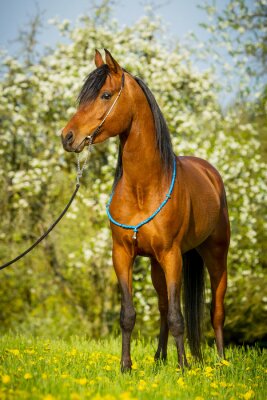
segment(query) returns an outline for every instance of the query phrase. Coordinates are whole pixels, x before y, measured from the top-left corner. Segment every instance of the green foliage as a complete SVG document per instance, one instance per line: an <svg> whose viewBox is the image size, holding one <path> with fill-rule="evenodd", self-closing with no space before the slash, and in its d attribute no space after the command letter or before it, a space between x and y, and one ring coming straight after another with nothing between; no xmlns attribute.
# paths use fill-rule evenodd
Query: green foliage
<svg viewBox="0 0 267 400"><path fill-rule="evenodd" d="M6 334L0 341L1 364L0 369L0 397L4 399L56 400L63 399L79 400L86 399L101 400L166 399L221 399L239 398L247 400L254 399L264 399L266 392L266 351L261 352L256 349L247 349L235 347L226 350L227 360L218 361L215 349L206 347L204 354L204 365L199 364L190 359L191 367L183 372L176 369L177 361L176 349L173 345L169 345L169 357L166 365L155 363L153 358L155 345L154 341L145 342L139 339L133 342L133 370L131 374L120 374L120 340L111 338L97 341L88 341L83 338L74 338L70 341L42 339L34 339L30 336L22 336L14 337Z"/></svg>
<svg viewBox="0 0 267 400"><path fill-rule="evenodd" d="M1 159L0 164L1 204L0 260L4 262L23 250L51 223L64 207L75 185L75 161L72 154L66 154L63 150L59 138L55 135L75 111L75 101L83 80L93 68L94 49L108 47L121 64L130 72L143 78L156 96L169 125L176 154L195 155L209 160L221 173L226 186L232 229L232 241L229 259L229 283L226 328L229 339L252 341L266 337L266 299L263 295L265 271L262 253L266 235L265 207L266 201L266 184L256 121L245 120L236 107L223 114L218 101L218 84L210 71L200 72L194 67L189 50L178 44L171 48L159 38L161 32L161 20L143 17L135 25L121 29L116 22L107 18L107 2L102 15L99 9L96 16L86 16L74 26L65 20L57 26L68 39L68 44L59 44L53 52L41 58L38 63L26 67L24 63L9 57L3 59L4 73L0 82L1 97L0 104ZM40 334L46 331L66 338L71 334L85 334L96 337L118 329L119 295L111 260L111 239L104 207L111 189L117 156L117 140L111 140L94 148L90 162L88 175L69 213L52 234L31 254L14 266L2 272L0 287L2 306L0 311L1 331L9 329ZM151 286L148 261L137 260L134 277L135 301L138 315L137 328L147 335L158 333L157 300Z"/></svg>

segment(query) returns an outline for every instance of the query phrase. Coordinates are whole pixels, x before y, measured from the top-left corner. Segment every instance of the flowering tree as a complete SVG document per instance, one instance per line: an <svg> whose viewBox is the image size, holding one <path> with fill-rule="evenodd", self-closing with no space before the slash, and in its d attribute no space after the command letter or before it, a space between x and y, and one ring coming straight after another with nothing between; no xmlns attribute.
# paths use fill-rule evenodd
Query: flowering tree
<svg viewBox="0 0 267 400"><path fill-rule="evenodd" d="M211 23L203 23L202 25L211 32L216 32L216 36L212 36L212 40L215 41L219 48L223 48L233 57L237 67L246 66L246 72L250 75L255 75L259 76L266 75L267 47L266 43L267 35L266 31L267 15L267 4L265 0L256 0L252 2L245 0L229 0L227 6L220 12L216 6L216 2L206 2L202 7L210 17Z"/></svg>
<svg viewBox="0 0 267 400"><path fill-rule="evenodd" d="M266 188L264 169L259 153L259 144L253 123L243 123L238 113L231 109L224 115L217 100L218 86L211 72L199 72L192 63L189 52L178 44L171 48L159 38L161 23L160 19L144 17L131 27L121 28L99 9L94 17L84 17L74 26L67 20L57 25L61 33L69 39L67 44L61 44L35 64L28 66L9 56L4 59L5 72L0 83L1 96L0 103L1 145L0 153L1 209L0 258L4 261L16 254L44 230L64 206L75 184L74 156L63 152L59 138L55 134L66 122L75 110L75 101L84 79L94 67L92 63L95 48L108 47L124 67L130 72L143 78L154 93L166 118L172 137L176 155L194 155L205 158L215 165L222 174L226 186L232 227L232 243L229 258L228 327L239 332L241 339L249 339L242 313L253 307L254 312L250 322L263 317L267 306L262 302L263 272L260 260L261 248L259 237L263 235L266 228L262 219ZM30 328L34 332L40 332L45 325L52 333L65 335L82 331L92 335L104 334L114 328L119 306L116 280L111 263L111 243L105 207L111 189L117 156L117 140L113 139L96 147L91 157L88 175L71 210L64 221L39 248L13 268L5 271L2 276L0 290L4 303L0 313L3 327L15 327L19 322L21 330ZM137 307L140 315L139 329L146 320L146 332L154 332L158 316L155 295L152 291L146 261L137 260L134 277ZM254 337L262 337L266 333L263 323L259 325Z"/></svg>

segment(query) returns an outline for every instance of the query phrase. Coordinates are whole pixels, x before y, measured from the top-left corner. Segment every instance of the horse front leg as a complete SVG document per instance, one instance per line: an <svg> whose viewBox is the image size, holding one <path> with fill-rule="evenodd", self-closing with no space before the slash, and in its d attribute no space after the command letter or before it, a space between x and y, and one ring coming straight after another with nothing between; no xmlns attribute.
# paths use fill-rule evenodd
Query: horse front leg
<svg viewBox="0 0 267 400"><path fill-rule="evenodd" d="M174 250L176 251L171 251L164 256L161 264L164 269L167 287L168 295L168 323L170 331L174 338L177 350L178 360L178 364L181 369L185 366L188 366L184 346L184 319L181 311L180 296L181 292L182 274L182 256L179 250Z"/></svg>
<svg viewBox="0 0 267 400"><path fill-rule="evenodd" d="M121 293L121 302L120 323L122 334L122 344L121 367L121 371L124 372L130 371L132 364L130 352L130 341L132 332L135 324L136 314L133 304L132 299L132 270L133 266L134 258L129 255L124 248L114 244L113 247L113 263L120 287Z"/></svg>
<svg viewBox="0 0 267 400"><path fill-rule="evenodd" d="M167 358L167 354L168 332L169 332L167 316L168 314L168 299L166 282L164 272L159 263L153 258L151 260L151 276L153 285L157 293L158 297L158 306L160 314L160 330L158 346L155 356L155 361L160 360L165 361Z"/></svg>

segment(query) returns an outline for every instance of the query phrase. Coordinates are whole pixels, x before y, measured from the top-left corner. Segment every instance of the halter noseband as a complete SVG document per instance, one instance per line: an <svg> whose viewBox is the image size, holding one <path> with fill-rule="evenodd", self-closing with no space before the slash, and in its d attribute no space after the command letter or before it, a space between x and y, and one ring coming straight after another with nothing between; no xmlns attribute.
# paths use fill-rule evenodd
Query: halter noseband
<svg viewBox="0 0 267 400"><path fill-rule="evenodd" d="M93 142L97 135L99 134L100 130L107 118L110 114L118 101L124 87L125 77L124 71L121 78L121 86L117 96L109 109L103 119L98 126L93 132L91 135L87 135L79 144L75 149L76 150L82 145L84 141L88 140L89 141L89 145L93 144Z"/></svg>

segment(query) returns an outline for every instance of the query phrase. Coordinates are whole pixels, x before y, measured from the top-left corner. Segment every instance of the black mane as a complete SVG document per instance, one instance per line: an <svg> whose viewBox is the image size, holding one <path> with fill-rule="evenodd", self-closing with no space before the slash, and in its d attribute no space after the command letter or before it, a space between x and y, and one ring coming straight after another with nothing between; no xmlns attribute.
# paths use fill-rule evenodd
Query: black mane
<svg viewBox="0 0 267 400"><path fill-rule="evenodd" d="M109 69L107 64L103 64L103 65L99 67L93 71L88 75L80 92L77 100L79 105L82 105L96 99L100 90L103 86L109 73Z"/></svg>
<svg viewBox="0 0 267 400"><path fill-rule="evenodd" d="M174 155L169 131L166 122L153 94L147 86L141 79L137 77L133 77L139 85L143 91L146 97L151 109L153 116L155 125L156 133L157 148L158 148L162 162L163 169L167 172L169 172L173 165L173 161ZM122 161L122 152L120 144L118 155L117 163L113 188L115 187L121 177L123 172Z"/></svg>
<svg viewBox="0 0 267 400"><path fill-rule="evenodd" d="M157 146L159 151L163 166L166 171L170 170L173 166L173 159L174 155L169 131L164 117L158 105L154 96L150 90L140 78L136 77L135 78L136 81L142 89L147 99L151 109L153 116L155 125Z"/></svg>
<svg viewBox="0 0 267 400"><path fill-rule="evenodd" d="M141 79L137 77L133 77L143 91L146 97L151 109L155 123L157 147L159 151L163 167L166 172L170 171L172 167L174 155L169 131L163 115L151 91ZM95 100L104 84L109 73L109 68L107 64L103 64L88 75L78 97L78 104L82 105L93 100ZM117 164L113 187L115 187L122 174L122 151L120 146L119 148Z"/></svg>

